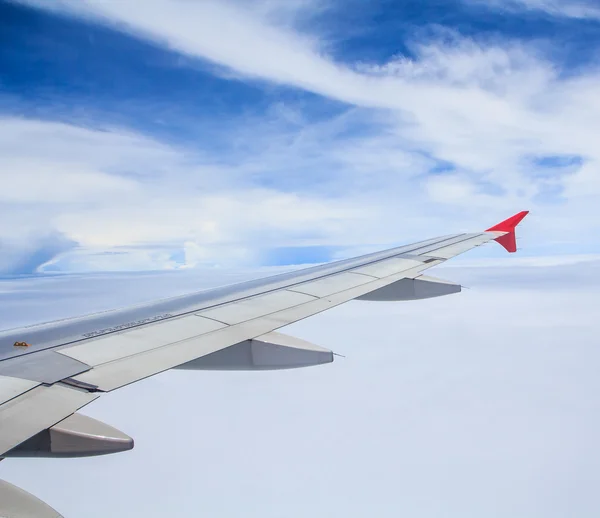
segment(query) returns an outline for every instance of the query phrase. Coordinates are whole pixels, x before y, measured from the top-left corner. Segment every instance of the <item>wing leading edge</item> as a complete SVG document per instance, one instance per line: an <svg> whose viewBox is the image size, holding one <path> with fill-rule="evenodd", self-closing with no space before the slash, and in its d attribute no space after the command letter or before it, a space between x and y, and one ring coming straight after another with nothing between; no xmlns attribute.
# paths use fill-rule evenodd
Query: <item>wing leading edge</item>
<svg viewBox="0 0 600 518"><path fill-rule="evenodd" d="M280 328L353 299L373 301L414 300L460 292L460 285L423 275L424 271L473 248L494 240L510 252L516 251L515 228L528 213L523 211L483 232L451 235L221 289L206 291L122 310L13 330L0 334L0 457L36 456L53 457L97 455L133 448L133 441L121 432L89 418L81 419L78 410L102 394L172 368L199 370L259 370L301 367L331 362L334 357L330 350L275 332ZM0 486L0 512L11 500L10 486ZM22 502L24 491L18 490L13 497Z"/></svg>

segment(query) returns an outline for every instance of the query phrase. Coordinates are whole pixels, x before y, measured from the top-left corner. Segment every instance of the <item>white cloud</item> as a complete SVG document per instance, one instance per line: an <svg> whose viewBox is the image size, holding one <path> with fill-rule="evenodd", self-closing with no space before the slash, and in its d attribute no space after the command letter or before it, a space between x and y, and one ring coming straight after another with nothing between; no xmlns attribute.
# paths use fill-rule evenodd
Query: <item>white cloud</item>
<svg viewBox="0 0 600 518"><path fill-rule="evenodd" d="M301 244L351 246L381 245L456 230L477 229L513 211L532 209L532 246L546 242L583 248L592 246L588 237L599 230L600 156L595 136L600 132L600 103L596 94L600 86L600 74L594 68L566 75L533 43L501 40L476 41L444 30L440 37L412 44L416 59L397 58L383 64L337 62L328 55L328 41L296 29L290 11L309 16L314 4L298 2L283 16L280 3L151 0L141 9L135 1L62 1L58 3L27 2L96 20L189 55L216 63L237 75L294 86L355 106L327 122L312 124L286 106L270 113L266 121L238 122L231 137L247 144L248 154L232 158L233 165L225 167L213 156L190 159L188 150L179 150L113 129L115 145L136 150L127 162L123 153L114 153L112 166L90 155L89 179L106 182L108 170L144 171L147 163L157 172L153 188L131 177L112 179L112 195L103 197L103 203L53 212L48 219L58 230L89 247L125 246L135 243L189 242L228 252L237 247L242 258L268 235L270 243L297 245L304 229L319 229ZM537 156L582 156L583 166L548 178L547 169L534 161ZM439 177L426 174L441 160L451 168ZM159 150L158 155L141 156L139 139ZM357 120L359 130L352 136L344 135L338 128ZM442 224L444 218L455 222L450 229ZM31 161L40 152L27 150ZM65 158L43 157L63 164ZM264 189L265 176L274 187Z"/></svg>
<svg viewBox="0 0 600 518"><path fill-rule="evenodd" d="M6 118L0 121L0 160L4 189L2 194L0 236L4 242L4 271L15 271L15 264L23 259L23 254L39 247L49 233L59 233L79 247L52 262L69 270L96 270L169 268L182 265L171 258L175 251L184 252L187 266L202 262L221 264L255 264L260 251L269 246L320 244L329 238L338 239L340 222L358 218L360 211L343 200L331 200L318 193L301 195L261 186L251 178L251 170L268 168L268 156L261 164L240 162L232 166L223 166L215 156L208 162L201 152L171 147L149 138L118 130L95 130L56 123Z"/></svg>
<svg viewBox="0 0 600 518"><path fill-rule="evenodd" d="M133 176L151 177L154 170L153 163L174 158L174 154L165 147L149 139L124 132L117 134L110 131L95 131L60 123L42 122L13 118L0 118L0 169L4 178L0 200L5 203L31 203L37 206L47 204L78 204L82 199L87 203L100 201L110 196L124 199L135 194L136 184L133 180L110 172L127 173L126 163L135 163L136 169Z"/></svg>
<svg viewBox="0 0 600 518"><path fill-rule="evenodd" d="M427 182L427 188L432 201L443 203L453 203L457 201L461 201L477 194L472 183L455 175L446 177L444 176L430 178Z"/></svg>
<svg viewBox="0 0 600 518"><path fill-rule="evenodd" d="M565 254L567 255L549 256L524 256L518 255L507 260L506 257L495 259L488 258L476 260L472 260L467 256L456 259L444 265L443 268L462 268L466 267L477 268L493 267L498 268L504 267L513 269L516 267L545 267L575 265L581 265L584 269L587 263L596 263L600 261L600 254Z"/></svg>
<svg viewBox="0 0 600 518"><path fill-rule="evenodd" d="M572 267L482 268L432 274L460 280L474 288L457 295L411 303L351 303L285 328L284 332L330 348L347 356L323 367L277 372L168 372L103 396L84 411L134 436L135 450L112 456L72 460L10 459L2 462L2 477L49 502L66 516L146 518L201 513L212 516L282 517L330 516L394 518L403 515L427 518L448 515L468 518L495 517L595 518L600 512L597 499L600 423L597 408L599 350L597 346L598 266L583 282L571 283ZM126 305L157 296L173 295L214 282L230 282L213 271L154 274L53 277L0 283L2 306L0 328L27 318L35 320L114 306L114 299ZM519 274L523 271L534 280L525 286ZM73 469L86 476L73 477Z"/></svg>
<svg viewBox="0 0 600 518"><path fill-rule="evenodd" d="M593 19L600 20L600 8L591 1L587 0L467 0L472 3L482 4L486 6L508 11L518 11L524 9L534 11L540 11L555 16L559 16L578 19Z"/></svg>

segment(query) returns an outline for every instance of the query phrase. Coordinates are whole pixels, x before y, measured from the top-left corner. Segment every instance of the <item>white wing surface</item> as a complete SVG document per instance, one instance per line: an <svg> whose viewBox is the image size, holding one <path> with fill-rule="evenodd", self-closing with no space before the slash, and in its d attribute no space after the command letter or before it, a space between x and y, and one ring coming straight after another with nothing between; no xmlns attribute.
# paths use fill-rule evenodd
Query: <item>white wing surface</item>
<svg viewBox="0 0 600 518"><path fill-rule="evenodd" d="M133 447L133 440L111 427L75 412L104 393L172 368L203 370L253 370L304 367L333 361L333 353L327 349L275 332L280 328L353 299L376 301L408 300L439 296L460 291L460 286L423 275L424 271L488 241L496 240L511 252L516 250L515 228L528 212L522 212L484 232L450 235L363 256L218 289L209 290L127 309L12 330L0 334L0 457L71 457L119 452ZM2 502L23 502L24 491L7 484L0 484L0 516L4 511ZM51 510L35 516L60 516ZM29 494L33 506L40 502Z"/></svg>

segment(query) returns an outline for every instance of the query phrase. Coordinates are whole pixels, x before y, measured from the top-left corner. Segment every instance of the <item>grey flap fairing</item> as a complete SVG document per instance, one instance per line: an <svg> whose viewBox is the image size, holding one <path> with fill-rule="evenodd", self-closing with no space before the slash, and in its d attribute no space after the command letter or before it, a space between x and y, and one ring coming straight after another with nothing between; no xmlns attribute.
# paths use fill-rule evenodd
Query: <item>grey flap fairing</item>
<svg viewBox="0 0 600 518"><path fill-rule="evenodd" d="M279 333L271 332L251 340L247 340L196 359L176 367L176 369L189 370L272 370L289 369L331 363L334 359L332 351L310 343L300 339Z"/></svg>
<svg viewBox="0 0 600 518"><path fill-rule="evenodd" d="M62 518L62 515L34 496L27 492L5 481L0 480L0 516L4 518Z"/></svg>
<svg viewBox="0 0 600 518"><path fill-rule="evenodd" d="M372 301L402 301L423 299L447 295L460 292L461 290L461 285L448 281L428 276L422 275L415 278L405 278L366 294L359 297L355 300Z"/></svg>
<svg viewBox="0 0 600 518"><path fill-rule="evenodd" d="M132 449L134 444L133 439L122 432L102 422L81 414L75 413L48 429L44 430L3 455L7 457L75 457L94 456L120 452Z"/></svg>

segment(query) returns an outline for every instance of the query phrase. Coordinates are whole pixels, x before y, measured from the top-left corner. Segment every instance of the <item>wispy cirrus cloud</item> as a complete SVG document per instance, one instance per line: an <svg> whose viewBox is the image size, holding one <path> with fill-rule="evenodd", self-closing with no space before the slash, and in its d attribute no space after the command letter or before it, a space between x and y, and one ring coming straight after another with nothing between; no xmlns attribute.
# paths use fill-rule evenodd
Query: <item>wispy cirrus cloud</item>
<svg viewBox="0 0 600 518"><path fill-rule="evenodd" d="M600 8L595 2L588 0L490 0L466 0L469 2L479 4L483 6L510 12L516 12L526 10L534 12L541 12L549 15L580 19L600 20Z"/></svg>
<svg viewBox="0 0 600 518"><path fill-rule="evenodd" d="M223 164L215 157L208 158L201 153L162 144L150 138L113 129L101 130L71 126L67 124L16 119L2 119L0 125L0 147L4 152L1 162L8 186L3 195L1 233L4 239L5 259L10 256L17 261L33 247L47 247L49 233L58 232L69 239L77 249L54 247L57 251L68 251L68 257L46 257L46 269L94 270L174 268L202 263L217 264L256 264L260 253L273 246L321 244L330 237L340 221L358 218L358 213L344 199L334 200L319 193L300 195L266 186L262 180L252 181L252 172L258 164ZM29 269L20 270L11 262L2 269L6 272L32 273ZM267 156L261 171L269 171ZM10 248L14 253L5 255Z"/></svg>
<svg viewBox="0 0 600 518"><path fill-rule="evenodd" d="M114 151L90 152L79 163L64 135L53 140L51 122L38 123L62 157L50 156L29 137L7 155L20 153L32 162L39 155L38 173L80 167L87 186L96 183L82 208L67 203L44 214L44 224L64 233L85 248L124 247L110 258L117 264L134 248L144 266L179 267L181 255L216 262L226 260L260 262L264 249L283 246L373 246L449 231L440 222L451 216L456 230L471 229L525 207L534 210L531 247L549 240L558 249L573 246L582 252L593 246L588 237L598 229L599 159L596 141L600 109L595 92L600 86L600 74L593 66L566 73L553 58L553 44L498 36L466 37L453 30L436 28L424 34L403 35L412 52L377 62L334 59L331 40L314 30L307 33L305 23L315 12L313 3L150 1L141 10L136 2L63 1L51 4L30 0L28 4L101 24L215 67L209 72L250 89L284 88L311 94L310 107L337 103L334 112L316 117L294 100L274 101L267 111L219 121L219 132L210 132L214 119L201 121L209 129L192 142L167 143L163 138L89 119L84 124L104 130L71 128L91 138L90 150L111 137ZM74 268L72 260L59 263ZM8 129L16 120L5 120ZM564 167L565 156L573 163ZM15 193L24 191L15 183Z"/></svg>

